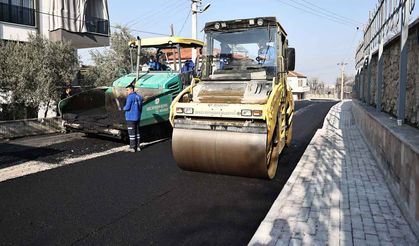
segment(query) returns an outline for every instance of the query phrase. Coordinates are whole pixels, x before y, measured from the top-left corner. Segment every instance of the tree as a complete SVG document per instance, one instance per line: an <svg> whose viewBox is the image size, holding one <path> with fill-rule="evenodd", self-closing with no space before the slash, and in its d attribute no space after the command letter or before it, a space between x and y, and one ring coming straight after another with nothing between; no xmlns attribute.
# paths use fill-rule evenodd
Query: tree
<svg viewBox="0 0 419 246"><path fill-rule="evenodd" d="M89 78L85 81L89 81L94 86L101 86L110 85L110 83L122 75L127 73L131 71L130 57L130 53L128 45L129 41L135 39L130 33L129 29L126 27L117 26L115 31L112 33L110 43L111 43L110 48L103 51L102 52L97 50L90 51L90 54L96 66L90 67L86 72L86 77Z"/></svg>
<svg viewBox="0 0 419 246"><path fill-rule="evenodd" d="M83 75L86 83L82 86L108 86L116 79L130 72L131 72L131 57L128 42L135 39L126 26L117 25L114 32L111 33L110 47L102 51L96 50L89 51L95 66L88 67ZM142 48L141 53L141 59L140 64L144 63L151 52ZM135 67L137 50L133 50L133 64Z"/></svg>
<svg viewBox="0 0 419 246"><path fill-rule="evenodd" d="M23 46L21 43L15 42L10 41L0 40L0 57L3 57L0 60L0 89L7 91L11 89L13 85L17 84L18 79L17 75L19 71L19 66L18 66L21 62L22 49L20 48Z"/></svg>
<svg viewBox="0 0 419 246"><path fill-rule="evenodd" d="M348 75L344 74L344 86L348 85L352 85L354 83L355 77L354 75ZM339 78L336 78L336 84L334 85L339 86L341 85L341 77L337 77Z"/></svg>
<svg viewBox="0 0 419 246"><path fill-rule="evenodd" d="M29 43L22 43L10 41L0 41L0 56L5 57L4 61L0 62L0 78L1 76L0 84L3 89L12 92L11 105L18 104L23 104L26 106L38 108L41 105L49 106L53 101L58 101L63 88L69 85L74 77L78 62L77 54L69 42L52 42L39 35L29 35Z"/></svg>
<svg viewBox="0 0 419 246"><path fill-rule="evenodd" d="M310 92L314 94L324 94L324 90L325 86L324 82L320 81L318 78L314 77L308 79L308 84L310 87Z"/></svg>

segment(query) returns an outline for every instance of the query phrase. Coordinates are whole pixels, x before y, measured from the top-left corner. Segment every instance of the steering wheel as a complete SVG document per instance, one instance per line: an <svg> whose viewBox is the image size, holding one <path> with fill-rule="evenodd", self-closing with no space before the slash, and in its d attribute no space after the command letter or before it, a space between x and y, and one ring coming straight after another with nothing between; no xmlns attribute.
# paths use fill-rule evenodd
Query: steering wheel
<svg viewBox="0 0 419 246"><path fill-rule="evenodd" d="M258 57L257 55L256 60L260 66L261 65L265 63L264 62L267 60L265 59L264 59L259 56Z"/></svg>

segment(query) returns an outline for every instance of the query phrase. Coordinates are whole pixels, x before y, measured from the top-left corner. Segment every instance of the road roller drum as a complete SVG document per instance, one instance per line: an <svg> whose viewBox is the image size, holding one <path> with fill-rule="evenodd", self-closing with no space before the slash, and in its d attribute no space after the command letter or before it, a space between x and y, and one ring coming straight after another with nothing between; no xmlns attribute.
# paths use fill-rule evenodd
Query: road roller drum
<svg viewBox="0 0 419 246"><path fill-rule="evenodd" d="M235 132L214 131L182 129L174 129L173 134L173 154L178 166L185 170L198 171L244 176L267 178L266 149L266 134L239 133Z"/></svg>

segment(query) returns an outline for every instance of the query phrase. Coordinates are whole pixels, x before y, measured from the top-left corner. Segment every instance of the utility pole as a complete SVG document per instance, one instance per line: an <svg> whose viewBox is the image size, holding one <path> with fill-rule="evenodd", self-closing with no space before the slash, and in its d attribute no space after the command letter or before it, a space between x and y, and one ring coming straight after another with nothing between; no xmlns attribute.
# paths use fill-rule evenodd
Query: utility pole
<svg viewBox="0 0 419 246"><path fill-rule="evenodd" d="M173 38L174 34L174 27L172 23L170 26L171 35Z"/></svg>
<svg viewBox="0 0 419 246"><path fill-rule="evenodd" d="M346 63L342 62L337 64L338 65L341 67L341 88L340 99L343 100L343 96L344 84L344 72L345 66L348 64Z"/></svg>
<svg viewBox="0 0 419 246"><path fill-rule="evenodd" d="M210 4L207 4L202 10L201 8L202 0L191 0L192 2L191 10L192 14L192 37L193 39L197 39L197 29L198 13L202 13L207 10L210 6ZM192 49L192 60L195 61L196 59L196 49ZM199 6L199 11L198 9Z"/></svg>
<svg viewBox="0 0 419 246"><path fill-rule="evenodd" d="M198 12L197 9L198 1L200 0L192 0L192 36L193 39L197 39L197 16ZM197 49L192 49L192 61L195 61L197 55L196 50Z"/></svg>

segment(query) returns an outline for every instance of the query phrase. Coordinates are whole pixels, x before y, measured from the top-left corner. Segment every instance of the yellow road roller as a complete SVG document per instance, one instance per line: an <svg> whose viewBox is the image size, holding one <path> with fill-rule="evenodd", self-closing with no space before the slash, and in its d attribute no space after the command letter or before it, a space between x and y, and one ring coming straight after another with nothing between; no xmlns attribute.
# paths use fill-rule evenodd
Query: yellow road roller
<svg viewBox="0 0 419 246"><path fill-rule="evenodd" d="M258 17L256 18L208 22L205 26L206 45L203 50L202 59L196 66L200 79L195 80L178 95L171 104L170 121L173 127L172 148L174 158L178 166L185 170L251 177L272 179L275 175L279 156L285 146L291 142L294 105L290 88L287 84L287 72L295 69L295 50L288 47L287 34L275 17Z"/></svg>

